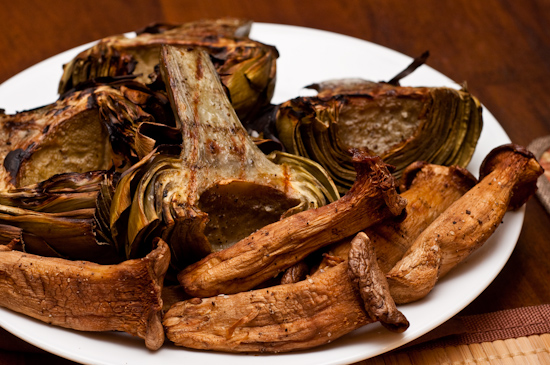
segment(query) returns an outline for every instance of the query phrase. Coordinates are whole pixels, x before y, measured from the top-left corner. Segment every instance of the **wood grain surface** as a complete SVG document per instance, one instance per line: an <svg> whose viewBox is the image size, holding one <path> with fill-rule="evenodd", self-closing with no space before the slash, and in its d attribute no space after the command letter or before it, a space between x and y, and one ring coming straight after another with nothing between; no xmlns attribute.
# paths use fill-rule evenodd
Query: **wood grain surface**
<svg viewBox="0 0 550 365"><path fill-rule="evenodd" d="M550 63L550 0L516 1L512 0L454 1L426 0L411 1L393 0L278 0L202 0L198 1L158 0L97 0L91 1L20 0L2 2L0 6L0 83L37 62L78 45L109 35L135 30L155 22L183 22L197 19L227 16L243 17L262 22L297 25L341 33L376 43L414 57L429 49L431 55L427 64L459 83L467 83L469 89L499 121L514 143L528 145L533 139L550 134ZM472 314L550 303L550 221L548 213L534 197L527 205L524 227L514 253L502 272L484 293L461 313ZM15 353L11 363L25 363L24 355Z"/></svg>

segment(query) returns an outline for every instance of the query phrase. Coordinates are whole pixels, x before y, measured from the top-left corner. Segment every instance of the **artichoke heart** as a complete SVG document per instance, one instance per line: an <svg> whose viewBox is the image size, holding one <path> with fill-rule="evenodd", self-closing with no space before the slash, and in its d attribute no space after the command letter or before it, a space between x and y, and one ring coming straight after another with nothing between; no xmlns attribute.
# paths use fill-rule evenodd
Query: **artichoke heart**
<svg viewBox="0 0 550 365"><path fill-rule="evenodd" d="M59 85L59 92L63 93L83 82L102 77L113 77L133 75L137 81L147 84L159 81L158 75L155 71L159 58L159 51L162 44L176 45L186 47L203 47L212 58L223 83L227 87L231 102L240 118L244 120L249 118L270 101L274 91L275 83L277 51L274 47L257 42L248 38L251 22L245 20L226 18L228 19L206 20L178 25L157 25L146 28L134 37L120 35L103 38L95 45L79 54L64 67L64 72Z"/></svg>
<svg viewBox="0 0 550 365"><path fill-rule="evenodd" d="M347 191L355 179L355 174L348 149L359 148L381 157L386 163L395 166L394 177L399 178L404 168L415 161L424 161L435 164L466 167L472 157L482 129L481 105L477 99L464 89L460 90L444 87L406 87L355 79L330 81L309 86L319 91L316 96L295 98L278 106L274 117L278 138L289 152L315 160L325 167L342 193Z"/></svg>
<svg viewBox="0 0 550 365"><path fill-rule="evenodd" d="M229 246L263 226L300 211L320 206L339 198L336 188L326 173L318 164L288 155L275 153L268 158L251 140L230 103L208 54L199 49L184 48L167 45L161 49L161 70L182 136L182 148L159 148L123 174L116 188L111 211L111 231L119 247L125 247L127 256L131 257L151 250L147 243L159 235L171 245L173 262L179 267L194 261L213 251L217 251Z"/></svg>

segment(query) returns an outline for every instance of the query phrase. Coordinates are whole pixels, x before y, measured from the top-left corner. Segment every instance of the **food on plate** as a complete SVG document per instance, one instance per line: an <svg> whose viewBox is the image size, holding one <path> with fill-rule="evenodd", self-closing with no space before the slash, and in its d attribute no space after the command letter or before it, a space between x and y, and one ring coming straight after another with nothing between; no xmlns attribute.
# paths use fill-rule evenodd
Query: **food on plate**
<svg viewBox="0 0 550 365"><path fill-rule="evenodd" d="M169 265L170 253L166 243L158 240L157 247L144 258L126 261L116 265L101 265L84 261L76 261L38 256L14 250L9 246L0 246L0 305L15 311L54 325L84 331L123 331L144 339L147 348L155 350L161 347L165 339L162 323L162 303L161 294L164 276Z"/></svg>
<svg viewBox="0 0 550 365"><path fill-rule="evenodd" d="M331 342L348 333L369 323L380 321L387 327L397 332L403 332L408 326L408 321L397 309L390 295L384 275L377 267L376 258L366 235L361 233L353 241L348 260L344 260L309 278L300 282L226 295L221 295L208 298L195 298L177 303L166 313L163 321L168 339L180 346L201 349L231 352L283 352L309 348Z"/></svg>
<svg viewBox="0 0 550 365"><path fill-rule="evenodd" d="M0 157L3 162L0 172L0 190L24 186L40 182L60 173L71 172L84 172L96 170L123 169L136 162L143 154L134 149L147 144L144 138L138 141L137 130L139 125L145 122L152 122L156 119L170 118L170 107L167 98L161 93L152 91L135 83L127 83L123 85L98 85L68 94L52 104L32 110L20 112L13 115L0 114Z"/></svg>
<svg viewBox="0 0 550 365"><path fill-rule="evenodd" d="M297 282L305 279L310 272L310 268L308 264L303 261L299 261L299 262L293 265L286 269L282 275L280 280L280 284L289 284Z"/></svg>
<svg viewBox="0 0 550 365"><path fill-rule="evenodd" d="M384 224L378 224L365 231L373 242L379 264L383 272L387 272L404 254L417 236L450 205L468 191L477 183L477 179L465 169L457 166L446 166L430 164L423 162L415 162L404 170L400 186L401 196L407 200L406 215L404 219L399 221L388 221Z"/></svg>
<svg viewBox="0 0 550 365"><path fill-rule="evenodd" d="M450 167L419 162L415 162L404 170L400 185L401 197L407 200L404 216L386 220L364 230L371 241L375 251L378 263L382 272L386 273L400 260L419 234L427 227L449 206L473 187L477 183L477 179L465 169L455 166ZM343 258L347 257L350 247L350 238L330 247L329 254Z"/></svg>
<svg viewBox="0 0 550 365"><path fill-rule="evenodd" d="M403 256L387 274L388 281L392 295L396 303L407 303L424 297L431 291L438 280L485 242L499 226L505 213L509 210L519 209L535 192L537 179L544 171L533 155L523 147L511 144L498 147L491 151L484 160L480 169L480 182L449 207L422 232Z"/></svg>
<svg viewBox="0 0 550 365"><path fill-rule="evenodd" d="M283 103L270 110L259 125L275 125L276 135L288 152L311 158L326 168L341 192L345 192L353 184L355 173L348 150L352 148L360 148L380 157L388 164L395 166L394 174L398 179L405 167L416 161L425 161L433 164L466 167L473 154L482 129L482 117L480 102L465 89L460 90L444 87L406 87L355 79L344 79L325 82L309 86L318 90L317 96L299 97Z"/></svg>
<svg viewBox="0 0 550 365"><path fill-rule="evenodd" d="M153 25L133 37L119 36L105 38L67 63L59 88L62 96L53 104L12 115L0 114L0 239L1 305L58 326L91 331L124 331L144 339L149 350L161 347L166 333L175 344L193 348L235 352L280 352L304 349L330 342L361 326L378 320L391 331L402 332L409 323L394 304L413 301L427 294L439 279L489 237L507 210L519 207L533 194L542 168L528 152L518 146L503 146L490 153L482 166L481 181L472 188L476 180L463 167L470 161L482 127L480 103L464 89L409 87L359 80L316 84L317 97L292 99L257 117L270 101L274 89L277 49L248 39L249 21L225 19L176 25ZM276 128L276 134L247 135L255 125ZM288 151L262 152L253 138L264 146L275 146L281 140ZM395 181L402 176L401 193Z"/></svg>
<svg viewBox="0 0 550 365"><path fill-rule="evenodd" d="M348 259L348 274L354 286L358 288L360 296L363 301L366 310L372 320L376 320L381 322L383 326L392 331L400 333L406 330L409 326L409 322L399 310L395 307L395 303L390 293L387 281L377 262L375 251L367 235L363 232L359 232L351 241Z"/></svg>
<svg viewBox="0 0 550 365"><path fill-rule="evenodd" d="M275 85L277 50L273 47L247 38L252 23L247 20L224 18L225 19L206 20L178 25L159 24L148 27L139 32L135 37L120 35L113 36L102 39L95 45L77 55L74 59L64 66L64 72L59 85L59 92L62 94L82 83L98 78L134 76L136 80L145 84L161 82L155 69L158 64L161 45L166 44L187 47L202 47L209 53L226 88L236 112L243 121L250 118L263 106L269 103L273 94Z"/></svg>
<svg viewBox="0 0 550 365"><path fill-rule="evenodd" d="M318 249L355 234L361 230L386 219L401 214L406 204L405 200L397 194L393 177L385 164L377 157L366 156L362 151L356 151L353 158L357 171L357 180L345 196L336 201L321 207L300 212L259 229L230 247L211 254L203 259L184 268L178 275L178 279L187 293L194 296L203 297L240 292L251 289L295 264Z"/></svg>
<svg viewBox="0 0 550 365"><path fill-rule="evenodd" d="M149 251L148 241L159 235L171 246L173 265L180 268L205 256L211 252L226 248L264 226L285 217L307 209L318 207L338 198L338 193L329 178L318 179L324 172L317 164L302 164L298 158L294 163L273 163L250 139L231 106L208 55L199 49L180 48L172 46L163 46L161 54L161 68L183 143L174 151L157 150L126 171L118 183L112 201L110 225L114 240L119 247L125 247L128 258ZM287 160L294 159L288 154Z"/></svg>

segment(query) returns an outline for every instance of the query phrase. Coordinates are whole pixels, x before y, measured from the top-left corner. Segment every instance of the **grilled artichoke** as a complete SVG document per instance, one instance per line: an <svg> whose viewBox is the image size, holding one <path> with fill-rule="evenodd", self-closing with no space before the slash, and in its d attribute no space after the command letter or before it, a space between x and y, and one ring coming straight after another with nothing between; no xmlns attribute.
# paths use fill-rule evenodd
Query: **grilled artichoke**
<svg viewBox="0 0 550 365"><path fill-rule="evenodd" d="M155 70L158 63L160 46L164 44L183 46L203 47L210 55L223 82L227 89L233 106L241 119L246 120L256 113L261 107L269 103L274 92L276 69L276 61L278 54L275 48L252 40L248 38L251 22L233 19L222 19L211 21L202 21L178 25L157 25L146 28L133 38L120 35L104 38L92 47L82 52L64 67L64 72L59 85L59 92L64 93L81 83L95 78L134 75L137 81L147 84L160 80Z"/></svg>
<svg viewBox="0 0 550 365"><path fill-rule="evenodd" d="M173 246L174 257L187 262L235 242L258 228L298 211L321 205L338 198L337 190L325 171L316 162L280 152L264 155L247 135L226 96L217 74L209 75L205 83L216 83L202 88L199 106L172 85L179 71L175 66L165 66L172 103L164 90L155 91L134 80L105 78L84 84L64 95L54 104L13 115L0 115L0 126L3 130L0 151L5 163L0 174L0 224L9 227L1 238L4 244L16 239L26 251L42 255L107 262L145 255L152 249L148 245L156 235L164 235ZM209 56L203 56L196 62L212 65ZM199 108L209 115L188 114ZM204 169L198 173L194 170L200 165Z"/></svg>
<svg viewBox="0 0 550 365"><path fill-rule="evenodd" d="M67 94L54 103L40 108L11 115L0 115L0 158L4 161L0 171L0 191L34 184L45 180L57 174L68 172L82 172L113 169L123 171L154 149L156 143L167 143L172 139L172 143L180 143L179 136L172 131L173 117L168 99L164 93L152 91L133 81L107 85L98 85Z"/></svg>
<svg viewBox="0 0 550 365"><path fill-rule="evenodd" d="M174 117L166 93L149 90L141 84L129 81L120 81L108 85L99 84L67 94L51 105L11 115L0 115L0 156L5 160L0 172L0 224L3 230L0 240L4 245L15 240L21 249L34 254L109 263L117 262L124 258L112 243L109 227L110 199L120 172L124 171L148 154L159 144L181 144L181 133L175 133Z"/></svg>
<svg viewBox="0 0 550 365"><path fill-rule="evenodd" d="M411 163L419 160L441 165L454 165L465 167L471 159L482 128L481 106L477 99L463 89L459 90L443 87L404 87L353 79L332 81L309 86L319 91L315 97L299 97L288 101L275 108L270 122L276 126L277 136L289 152L315 160L326 168L342 193L347 191L355 179L355 172L351 163L350 148L362 148L374 155L378 155L387 163L395 166L394 176L399 178L403 169Z"/></svg>
<svg viewBox="0 0 550 365"><path fill-rule="evenodd" d="M335 187L319 165L298 158L294 163L276 164L264 155L249 137L230 104L209 56L201 50L169 46L163 46L161 54L161 68L176 117L176 123L181 130L183 144L177 148L159 148L123 174L114 194L111 212L111 231L119 247L124 247L128 258L151 250L147 243L158 235L171 245L173 262L177 266L182 266L207 254L231 245L252 232L282 217L335 200L339 196ZM273 155L272 160L291 160L291 155Z"/></svg>

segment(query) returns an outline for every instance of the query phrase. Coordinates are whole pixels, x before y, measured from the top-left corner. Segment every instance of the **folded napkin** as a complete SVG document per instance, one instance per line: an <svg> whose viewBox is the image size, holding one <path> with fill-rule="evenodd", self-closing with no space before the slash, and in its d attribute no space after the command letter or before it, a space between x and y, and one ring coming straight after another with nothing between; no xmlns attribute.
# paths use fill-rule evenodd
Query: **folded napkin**
<svg viewBox="0 0 550 365"><path fill-rule="evenodd" d="M506 310L484 314L464 316L456 316L429 333L410 343L395 350L377 357L359 362L353 365L386 365L448 364L550 364L550 305L535 306Z"/></svg>
<svg viewBox="0 0 550 365"><path fill-rule="evenodd" d="M544 305L527 307L505 310L484 314L465 316L456 316L431 332L421 337L407 346L408 347L422 343L425 346L431 347L456 346L466 344L488 342L513 338L525 337L539 334L550 333L550 304Z"/></svg>

